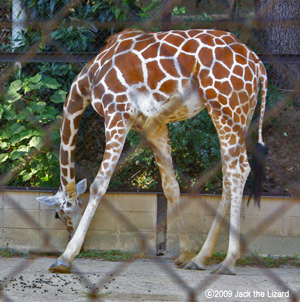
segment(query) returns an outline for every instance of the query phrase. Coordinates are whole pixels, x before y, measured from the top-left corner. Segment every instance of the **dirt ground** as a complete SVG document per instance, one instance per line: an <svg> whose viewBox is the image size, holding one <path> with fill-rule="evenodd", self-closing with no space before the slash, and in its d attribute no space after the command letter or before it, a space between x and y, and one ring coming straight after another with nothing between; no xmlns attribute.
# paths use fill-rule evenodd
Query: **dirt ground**
<svg viewBox="0 0 300 302"><path fill-rule="evenodd" d="M97 301L206 301L268 301L272 302L279 301L297 301L300 297L300 269L293 267L276 268L267 270L253 267L237 267L237 276L218 276L210 274L213 267L208 267L207 271L192 271L177 269L171 260L156 260L140 259L131 263L121 262L113 262L85 259L76 259L73 264L73 274L52 274L47 269L54 262L55 258L45 257L35 259L11 258L0 258L0 284L4 288L0 297L1 301L20 301L24 302L47 301L88 301L89 288L98 288ZM190 289L195 289L197 299L193 300L189 294ZM294 293L298 298L291 300Z"/></svg>

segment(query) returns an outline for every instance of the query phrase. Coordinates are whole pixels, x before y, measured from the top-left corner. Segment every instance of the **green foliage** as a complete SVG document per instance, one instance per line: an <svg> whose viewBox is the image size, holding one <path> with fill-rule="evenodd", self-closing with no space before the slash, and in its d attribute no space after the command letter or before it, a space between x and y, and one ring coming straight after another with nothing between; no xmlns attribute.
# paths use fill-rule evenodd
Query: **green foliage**
<svg viewBox="0 0 300 302"><path fill-rule="evenodd" d="M161 0L153 0L145 7L144 7L140 13L140 17L143 19L149 19L154 16L153 15L157 14L157 12L161 10L161 4L162 6Z"/></svg>
<svg viewBox="0 0 300 302"><path fill-rule="evenodd" d="M58 157L59 137L59 122L62 105L73 80L84 64L38 63L30 63L22 66L21 74L14 79L9 84L0 106L1 127L0 138L0 174L18 169L18 177L8 184L12 185L43 186L57 186L59 182L59 161ZM71 26L67 21L124 21L131 16L134 9L138 16L138 9L133 0L124 0L82 1L75 7L69 9L63 23L54 28L50 34L52 39L50 43L43 39L41 30L33 22L51 20L67 4L71 4L71 0L21 0L31 21L27 29L19 33L17 47L12 43L10 47L14 52L27 51L34 44L38 45L38 51L56 51L77 52L98 51L103 44L106 36L112 33L113 29L103 30L95 28L91 22Z"/></svg>
<svg viewBox="0 0 300 302"><path fill-rule="evenodd" d="M16 250L9 248L0 248L0 257L6 258L19 257L23 257L24 255L24 253L16 251Z"/></svg>
<svg viewBox="0 0 300 302"><path fill-rule="evenodd" d="M118 189L118 187L126 187L131 189L134 188L138 190L156 190L158 183L158 169L155 160L155 158L149 146L144 141L142 137L139 133L132 131L131 130L127 137L127 146L124 148L130 151L127 153L127 161L121 165L118 169L120 172L115 175L112 180L110 187L111 190Z"/></svg>
<svg viewBox="0 0 300 302"><path fill-rule="evenodd" d="M153 16L157 17L157 13L161 11L162 3L162 1L160 0L151 0L151 1L148 5L141 9L140 13L139 14L142 19L149 19L153 17ZM176 15L185 14L186 12L186 8L184 7L175 6L172 11L172 15Z"/></svg>
<svg viewBox="0 0 300 302"><path fill-rule="evenodd" d="M81 252L75 257L80 258L84 258L99 259L109 261L127 261L132 259L133 258L133 254L131 252L127 252L118 250L110 250L106 251L92 250L88 250L86 251Z"/></svg>
<svg viewBox="0 0 300 302"><path fill-rule="evenodd" d="M68 52L85 52L94 43L96 36L97 31L94 27L86 25L74 27L75 26L66 26L65 27L63 23L59 28L51 33L52 39L61 43L61 45L64 45L64 50Z"/></svg>
<svg viewBox="0 0 300 302"><path fill-rule="evenodd" d="M103 299L109 296L112 292L110 291L104 292L100 292L100 293L92 291L87 291L89 292L84 292L84 295L83 296L90 299Z"/></svg>
<svg viewBox="0 0 300 302"><path fill-rule="evenodd" d="M11 50L18 52L26 51L29 47L38 43L39 47L40 50L44 50L45 46L42 40L41 41L41 36L39 31L34 29L29 28L19 32L17 38L13 41L18 43L16 48L13 43L11 46Z"/></svg>
<svg viewBox="0 0 300 302"><path fill-rule="evenodd" d="M161 22L156 22L160 19L162 10L162 1L160 0L151 0L146 6L142 8L139 14L141 20L148 21L154 21L154 24L152 24L149 29L149 26L150 22L147 26L148 30L157 31L161 30ZM186 7L182 6L184 7L175 6L172 10L171 14L174 16L177 15L181 15L186 13Z"/></svg>
<svg viewBox="0 0 300 302"><path fill-rule="evenodd" d="M176 177L183 191L187 191L191 189L205 169L209 167L220 160L220 153L218 137L213 124L206 110L205 110L193 118L185 121L171 123L169 126L173 161L176 169ZM154 155L149 147L143 139L138 133L131 131L127 138L128 144L125 149L129 150L127 157L127 161L119 167L120 172L113 177L110 189L115 191L119 187L135 188L141 190L160 190L160 183L159 174ZM221 186L221 172L211 181L206 184L205 191L214 191Z"/></svg>
<svg viewBox="0 0 300 302"><path fill-rule="evenodd" d="M297 255L293 256L281 256L275 257L269 254L270 255L264 256L260 256L259 254L255 253L254 254L246 255L241 258L237 261L237 265L242 266L260 266L269 268L280 267L283 265L289 265L293 266L298 267L300 266L300 260L298 256Z"/></svg>
<svg viewBox="0 0 300 302"><path fill-rule="evenodd" d="M255 253L247 255L243 255L239 260L238 258L236 265L239 266L256 266L269 268L280 267L283 265L290 265L296 267L300 267L300 259L297 255L291 256L280 256L276 257L271 255L270 254L266 256L262 256L255 252ZM221 263L224 260L226 256L227 255L223 252L215 252L212 257L207 260L207 264L209 265L213 265Z"/></svg>
<svg viewBox="0 0 300 302"><path fill-rule="evenodd" d="M63 24L58 23L57 27L54 28L50 35L52 39L51 43L45 42L42 35L42 31L33 23L36 22L50 20L61 10L67 5L71 5L73 1L67 0L21 0L22 4L27 8L27 13L32 23L28 29L20 32L16 42L18 42L18 47L12 48L16 51L26 51L33 43L38 43L40 51L45 51L50 52L63 50L69 52L85 52L98 51L100 47L104 45L105 38L116 30L115 28L103 29L96 27L92 22L109 22L113 21L124 22L128 20L134 21L140 18L139 14L140 10L133 0L113 0L91 1L80 1L76 6L70 7L68 12L64 18ZM80 24L81 21L90 21L83 24ZM69 21L76 22L70 25ZM79 24L75 24L78 20Z"/></svg>
<svg viewBox="0 0 300 302"><path fill-rule="evenodd" d="M0 108L1 127L0 134L0 173L11 171L18 170L18 174L17 178L13 180L12 185L17 185L21 183L25 183L31 186L45 186L58 185L59 174L58 161L59 129L59 125L61 117L61 105L64 101L66 93L56 79L38 73L35 76L23 79L18 79L10 83L1 103ZM45 97L50 95L50 99L48 102L44 101Z"/></svg>
<svg viewBox="0 0 300 302"><path fill-rule="evenodd" d="M268 85L267 102L267 106L271 107L277 104L277 102L285 96L278 88L278 87L271 84Z"/></svg>
<svg viewBox="0 0 300 302"><path fill-rule="evenodd" d="M208 265L212 265L220 263L223 261L224 261L225 257L226 257L226 253L222 252L215 252L212 256L211 258L208 258L206 264Z"/></svg>
<svg viewBox="0 0 300 302"><path fill-rule="evenodd" d="M68 17L73 18L78 18L78 20L109 21L117 20L124 21L127 19L127 15L130 11L134 10L138 11L138 8L135 4L135 0L112 0L90 1L81 1L75 6L71 4L75 1L69 0L21 0L22 4L28 9L32 20L49 20L53 18L57 13L67 5L71 5L70 6Z"/></svg>
<svg viewBox="0 0 300 302"><path fill-rule="evenodd" d="M185 14L186 12L186 8L184 7L180 7L176 6L173 8L172 15L178 15Z"/></svg>
<svg viewBox="0 0 300 302"><path fill-rule="evenodd" d="M65 63L43 63L39 64L30 64L26 65L26 70L25 67L22 71L25 77L27 73L26 71L28 68L30 72L31 69L38 70L39 70L39 73L55 78L61 85L61 89L67 91L68 91L74 79L79 72L84 66L84 63L80 64L78 63L74 65L75 64Z"/></svg>
<svg viewBox="0 0 300 302"><path fill-rule="evenodd" d="M169 125L173 160L179 175L178 181L183 189L191 188L197 180L202 172L213 164L220 160L220 151L218 137L213 124L206 110L205 110L193 118L180 122L176 122ZM214 188L211 182L206 185L206 190Z"/></svg>

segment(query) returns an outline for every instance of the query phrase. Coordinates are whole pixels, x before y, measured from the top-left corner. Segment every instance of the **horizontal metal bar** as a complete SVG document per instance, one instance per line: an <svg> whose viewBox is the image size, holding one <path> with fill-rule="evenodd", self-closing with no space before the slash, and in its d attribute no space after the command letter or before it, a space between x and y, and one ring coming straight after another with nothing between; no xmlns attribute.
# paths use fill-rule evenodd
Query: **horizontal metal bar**
<svg viewBox="0 0 300 302"><path fill-rule="evenodd" d="M57 187L37 187L15 186L3 186L1 187L0 188L0 192L5 191L9 191L13 192L17 191L36 192L46 192L44 193L50 192L55 193L57 192L59 188ZM127 190L129 191L123 190L122 189L118 191L116 190L112 191L108 190L107 193L114 194L146 194L164 195L164 193L163 192L153 191L154 192L142 190L141 191L137 190L136 191L132 190L133 191ZM286 198L292 198L296 197L291 194L285 193L281 193L263 192L263 197ZM222 195L218 193L212 194L214 193L209 193L202 191L196 192L198 193L181 192L179 193L183 196L217 196L221 197ZM246 197L250 196L249 192L244 192L243 196Z"/></svg>
<svg viewBox="0 0 300 302"><path fill-rule="evenodd" d="M87 62L94 58L98 53L28 53L4 52L0 52L0 62L19 62L30 63L28 62L43 63L49 62L58 63L68 63L83 62Z"/></svg>
<svg viewBox="0 0 300 302"><path fill-rule="evenodd" d="M180 15L176 16L172 16L172 19L168 23L173 26L184 24L190 24L200 29L202 28L231 27L238 27L245 26L248 28L259 29L261 30L275 26L281 25L288 26L299 26L300 20L295 18L296 19L273 20L269 19L267 20L251 18L242 18L235 20L229 20L222 17L218 19L216 15L210 16L211 20L203 20L197 15ZM28 20L25 22L0 21L0 29L4 29L11 30L13 24L16 26L29 27L37 29L44 27L46 25L52 28L60 26L68 27L73 26L84 26L97 28L99 30L115 28L128 28L133 27L146 28L144 29L150 28L149 23L156 23L162 21L160 15L155 14L146 21L140 20L137 16L137 20L123 21L124 22L116 21L105 21L67 20Z"/></svg>
<svg viewBox="0 0 300 302"><path fill-rule="evenodd" d="M276 64L280 63L285 64L300 64L300 54L258 54L263 63L268 64L268 63L272 64Z"/></svg>
<svg viewBox="0 0 300 302"><path fill-rule="evenodd" d="M20 53L4 52L0 52L0 62L36 62L36 63L41 62L66 63L87 62L93 59L99 53L63 53L59 52L55 53ZM276 64L280 63L285 64L300 64L300 54L258 54L264 64L265 63Z"/></svg>

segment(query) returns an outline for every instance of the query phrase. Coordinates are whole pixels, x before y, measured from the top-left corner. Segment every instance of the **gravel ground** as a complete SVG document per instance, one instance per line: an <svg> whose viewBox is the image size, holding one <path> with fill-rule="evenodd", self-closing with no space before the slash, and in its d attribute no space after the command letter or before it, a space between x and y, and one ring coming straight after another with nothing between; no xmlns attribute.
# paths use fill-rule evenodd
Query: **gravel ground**
<svg viewBox="0 0 300 302"><path fill-rule="evenodd" d="M35 259L11 258L0 258L0 284L3 288L3 293L0 297L1 301L16 301L29 302L40 301L89 301L89 288L97 288L97 301L192 301L189 295L189 288L197 288L195 301L268 301L272 302L279 301L292 301L293 291L300 300L300 269L293 267L276 268L267 270L254 267L237 267L237 276L217 276L209 273L214 267L210 267L205 271L192 271L177 269L171 260L151 260L145 259L137 260L131 263L83 259L75 259L72 274L52 274L47 269L54 262L55 258L45 257ZM277 277L280 285L276 284Z"/></svg>

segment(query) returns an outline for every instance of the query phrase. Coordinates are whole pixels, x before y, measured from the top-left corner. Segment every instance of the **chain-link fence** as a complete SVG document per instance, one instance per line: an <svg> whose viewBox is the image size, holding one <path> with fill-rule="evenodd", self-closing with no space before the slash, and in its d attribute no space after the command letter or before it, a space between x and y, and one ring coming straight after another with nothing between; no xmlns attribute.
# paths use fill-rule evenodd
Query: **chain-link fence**
<svg viewBox="0 0 300 302"><path fill-rule="evenodd" d="M267 67L269 82L269 106L274 105L278 100L294 92L289 106L280 112L278 116L265 124L266 138L273 154L285 154L298 149L298 140L294 135L298 120L297 81L299 70L299 45L293 41L299 41L297 15L289 8L291 12L286 18L283 11L276 16L263 7L255 9L253 0L243 4L229 4L225 1L212 7L208 1L192 2L186 6L178 2L169 7L167 2L162 5L155 1L147 3L129 2L74 3L54 1L50 6L47 2L36 2L16 1L10 4L3 3L1 38L2 88L6 93L12 82L17 81L19 94L23 94L24 100L19 104L23 110L27 102L41 102L53 110L48 113L48 121L34 122L30 118L17 135L35 129L32 137L42 138L44 134L43 130L45 125L56 120L61 110L63 100L74 78L88 60L95 56L109 35L127 27L136 27L151 30L158 30L162 28L214 28L228 30L234 33L247 45L254 49L261 57ZM200 126L198 132L192 127L186 149L180 145L180 133L174 131L171 125L170 134L178 152L173 154L175 164L179 172L179 179L182 190L189 192L193 184L206 168L220 159L217 136L211 123L208 118L197 122ZM78 167L78 179L84 178L88 169L88 181L93 180L104 152L104 127L100 117L89 107L81 124L76 152L76 160ZM160 190L157 170L154 158L147 148L138 148L132 154L130 162L122 171L122 175L116 174L111 184L111 190ZM59 138L52 134L53 144L42 149L46 156L39 161L30 161L35 170L23 169L22 174L12 180L8 185L35 186L58 186L58 170L57 159ZM267 167L267 179L264 192L274 194L290 193L286 183L282 182L282 173L290 179L289 183L297 181L299 173L299 164L297 159L286 160L284 164L274 156L269 157ZM24 162L18 161L18 155L24 155L28 147L28 134L20 141L14 137L15 129L6 124L6 136L2 136L2 173L15 165L24 166ZM196 139L206 140L205 136L212 136L215 144L200 146L205 151L192 153L187 151L195 148L192 142ZM210 192L220 192L222 184L220 174L205 188ZM131 134L125 148L125 153L141 139ZM46 107L34 106L33 113L37 121L40 114L45 113ZM283 143L279 148L274 145L283 140L287 149L283 151ZM197 160L198 166L196 170L188 164ZM209 129L200 127L204 123L210 125ZM49 85L50 78L55 78L56 82ZM17 112L11 108L9 117ZM33 77L37 74L42 75L41 79ZM126 188L121 187L126 181ZM185 154L186 160L180 155ZM34 89L40 85L40 90ZM249 191L248 184L245 191ZM32 85L36 81L36 87ZM57 122L56 132L59 126Z"/></svg>
<svg viewBox="0 0 300 302"><path fill-rule="evenodd" d="M244 1L190 1L186 3L179 1L68 1L14 0L1 2L1 51L0 56L2 104L0 111L1 120L0 145L0 186L24 186L57 187L59 178L58 154L60 117L63 102L73 80L84 64L96 55L108 36L125 28L133 27L153 31L170 29L213 28L231 31L260 55L267 69L269 81L269 95L264 127L264 140L270 149L266 167L265 194L299 196L300 159L297 155L300 147L299 132L300 111L299 100L300 58L299 1ZM138 136L131 133L110 188L119 191L138 190L160 190L154 158ZM192 152L183 159L175 154L175 164L178 169L178 178L182 189L188 192L221 192L220 157L215 145L207 141L207 149L197 161L207 163L194 170L195 160ZM103 120L88 107L81 123L76 150L76 173L78 179L87 178L91 182L96 174L103 155L105 145ZM219 277L213 275L194 287L183 281L173 268L160 261L159 266L166 271L173 282L181 285L189 301L196 301L198 294ZM242 243L244 252L253 252L249 247L250 242L277 217L284 210L280 208L250 234ZM300 293L288 287L285 282L271 271L265 270L265 274L281 288L291 290L290 301L296 301ZM157 254L154 247L150 246L143 234L136 230L142 249L153 255ZM82 278L92 292L91 297L98 298L94 291L109 280L104 279L93 285L87 276ZM25 259L20 265L8 275L5 283L11 283L14 275L29 264ZM248 135L249 146L254 145L257 124L254 120ZM21 218L32 224L37 223L20 207ZM217 138L212 126L200 135ZM120 213L119 218L131 228L135 227ZM123 269L131 262L115 267L113 273ZM181 136L170 129L170 135L176 139ZM10 300L2 289L0 297L5 300ZM45 248L50 239L45 231ZM188 141L186 150L193 144ZM189 135L193 141L196 133ZM179 148L179 154L187 151ZM247 183L246 192L251 185ZM187 163L188 169L182 168Z"/></svg>

